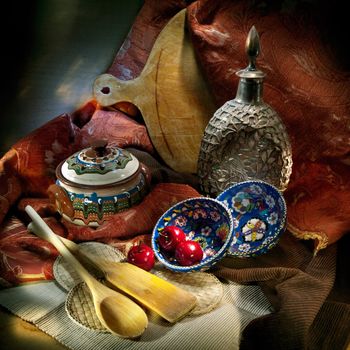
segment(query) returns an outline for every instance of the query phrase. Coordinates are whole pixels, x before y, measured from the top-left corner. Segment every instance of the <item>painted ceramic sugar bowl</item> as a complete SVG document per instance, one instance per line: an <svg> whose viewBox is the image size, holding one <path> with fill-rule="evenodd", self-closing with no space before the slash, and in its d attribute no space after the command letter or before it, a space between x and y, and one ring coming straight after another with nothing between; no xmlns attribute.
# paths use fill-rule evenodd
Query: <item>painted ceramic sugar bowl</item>
<svg viewBox="0 0 350 350"><path fill-rule="evenodd" d="M285 201L282 195L276 187L264 181L258 181L251 180L238 183L230 187L218 195L217 200L221 201L231 212L235 229L233 240L227 251L227 256L244 257L252 257L266 253L276 245L281 235L285 231L286 223L287 210Z"/></svg>
<svg viewBox="0 0 350 350"><path fill-rule="evenodd" d="M79 225L99 226L114 214L126 210L139 203L147 195L150 176L148 170L136 157L126 150L108 145L105 140L93 141L90 147L75 153L59 164L56 170L57 181L55 185L49 187L49 196L53 200L58 211L64 218Z"/></svg>
<svg viewBox="0 0 350 350"><path fill-rule="evenodd" d="M233 236L233 221L230 211L224 204L217 200L204 197L197 197L184 200L176 204L165 212L159 219L154 228L152 236L152 247L158 260L166 267L171 270L177 272L188 272L206 270L216 264L219 260L225 256L227 250L231 244ZM203 254L200 260L193 264L184 266L178 259L175 248L175 253L167 250L162 249L160 238L166 229L170 227L179 227L185 234L185 242L196 242L200 245Z"/></svg>

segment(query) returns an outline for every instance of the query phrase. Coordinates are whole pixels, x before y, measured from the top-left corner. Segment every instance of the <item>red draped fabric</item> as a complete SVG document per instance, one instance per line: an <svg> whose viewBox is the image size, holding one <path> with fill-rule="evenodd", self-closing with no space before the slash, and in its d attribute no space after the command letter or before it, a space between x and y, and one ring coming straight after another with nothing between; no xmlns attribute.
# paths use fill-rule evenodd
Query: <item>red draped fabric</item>
<svg viewBox="0 0 350 350"><path fill-rule="evenodd" d="M245 39L251 26L255 25L260 35L262 52L258 59L259 66L267 75L264 87L264 100L277 111L285 124L292 144L293 158L293 173L285 195L288 207L288 229L278 246L265 256L239 262L223 261L216 271L218 276L231 279L241 283L259 283L275 308L275 312L250 324L243 333L242 348L254 348L265 345L270 348L322 348L322 344L335 348L346 348L350 332L349 283L344 266L349 262L346 253L349 246L348 234L350 226L350 67L342 64L324 38L325 31L315 9L321 9L311 2L295 1L279 3L236 0L161 1L147 0L123 45L117 54L108 72L121 79L132 79L139 75L158 34L171 17L187 6L187 25L199 64L217 103L218 107L235 96L238 80L234 73L247 65L244 49ZM173 204L182 199L199 195L192 177L190 186L187 178L166 168L155 152L145 126L140 122L116 109L103 110L93 100L77 111L56 117L15 144L0 161L0 282L6 286L35 280L52 279L52 264L58 253L52 246L27 232L28 218L22 209L28 203L37 209L56 233L76 241L96 240L113 245L124 251L135 241L149 240L153 226L160 215ZM113 219L97 229L72 225L60 219L47 198L47 189L55 180L54 170L60 161L87 145L91 136L104 138L120 147L134 147L157 160L157 174L154 178L151 191L142 203L126 212L114 215ZM119 105L124 112L133 111L128 105ZM310 248L303 240L312 239L315 244Z"/></svg>

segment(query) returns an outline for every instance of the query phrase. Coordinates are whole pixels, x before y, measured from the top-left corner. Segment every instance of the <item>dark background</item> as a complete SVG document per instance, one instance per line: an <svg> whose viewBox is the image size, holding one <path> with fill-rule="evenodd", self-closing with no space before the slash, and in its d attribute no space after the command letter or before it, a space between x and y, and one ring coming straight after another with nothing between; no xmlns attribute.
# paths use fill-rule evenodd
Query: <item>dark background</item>
<svg viewBox="0 0 350 350"><path fill-rule="evenodd" d="M134 20L143 4L143 0L31 0L6 2L6 7L2 8L0 23L1 43L0 57L1 61L0 120L0 157L12 144L32 130L40 126L47 121L62 113L73 111L91 97L92 83L98 75L105 72L112 62L115 55L131 27ZM350 72L350 46L349 13L346 9L345 1L313 0L246 0L257 3L268 12L275 7L287 11L297 6L311 6L325 45L329 46L340 66Z"/></svg>
<svg viewBox="0 0 350 350"><path fill-rule="evenodd" d="M2 12L0 23L1 43L1 87L0 100L1 104L0 117L0 155L7 151L10 146L26 134L59 114L72 111L91 97L92 83L97 76L105 72L112 62L115 54L127 35L137 14L142 6L144 0L31 0L29 1L12 1Z"/></svg>

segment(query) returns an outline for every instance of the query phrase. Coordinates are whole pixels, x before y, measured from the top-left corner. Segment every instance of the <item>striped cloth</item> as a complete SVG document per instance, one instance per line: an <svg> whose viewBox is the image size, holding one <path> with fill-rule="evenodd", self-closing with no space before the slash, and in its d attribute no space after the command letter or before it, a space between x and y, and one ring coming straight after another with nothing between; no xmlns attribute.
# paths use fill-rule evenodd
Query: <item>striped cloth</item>
<svg viewBox="0 0 350 350"><path fill-rule="evenodd" d="M155 350L172 349L190 350L217 349L238 349L243 328L254 319L268 314L272 311L270 304L258 286L244 286L231 282L223 282L224 294L222 301L217 308L206 314L194 317L188 317L173 325L158 319L150 318L148 327L139 340L122 339L107 333L96 332L82 327L70 319L64 308L66 293L54 282L43 282L40 283L11 288L0 291L0 304L16 315L27 321L32 323L44 332L48 334L67 347L76 350L149 349Z"/></svg>
<svg viewBox="0 0 350 350"><path fill-rule="evenodd" d="M320 252L315 257L311 249L305 242L297 240L287 232L282 237L278 245L267 254L251 259L226 259L221 262L216 272L216 276L240 283L257 283L262 289L274 308L274 312L254 320L245 328L242 334L240 346L240 350L247 350L260 348L289 350L300 349L349 349L350 341L350 282L348 268L350 261L349 249L350 245L350 235L345 236L337 243Z"/></svg>

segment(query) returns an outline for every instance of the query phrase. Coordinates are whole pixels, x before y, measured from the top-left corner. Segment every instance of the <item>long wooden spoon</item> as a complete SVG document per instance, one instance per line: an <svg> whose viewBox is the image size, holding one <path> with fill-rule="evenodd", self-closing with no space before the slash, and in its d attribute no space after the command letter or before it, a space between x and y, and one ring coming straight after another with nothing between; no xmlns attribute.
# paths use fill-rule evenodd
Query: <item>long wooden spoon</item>
<svg viewBox="0 0 350 350"><path fill-rule="evenodd" d="M53 244L64 258L76 271L80 277L87 285L91 292L96 313L99 319L104 326L113 333L121 337L128 338L134 338L140 336L144 331L148 324L148 319L143 309L138 305L127 297L107 287L92 277L89 273L81 264L70 252L62 242L47 225L34 209L29 205L24 209L33 221L38 230L35 230L35 234Z"/></svg>
<svg viewBox="0 0 350 350"><path fill-rule="evenodd" d="M82 262L86 261L96 267L103 272L107 281L114 286L131 296L156 313L168 321L174 323L185 316L195 307L197 300L194 295L170 283L155 275L126 262L115 262L107 261L81 250L78 245L73 242L62 237L58 237L74 255ZM32 231L38 232L39 229L34 222L27 227Z"/></svg>

